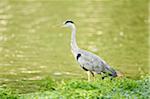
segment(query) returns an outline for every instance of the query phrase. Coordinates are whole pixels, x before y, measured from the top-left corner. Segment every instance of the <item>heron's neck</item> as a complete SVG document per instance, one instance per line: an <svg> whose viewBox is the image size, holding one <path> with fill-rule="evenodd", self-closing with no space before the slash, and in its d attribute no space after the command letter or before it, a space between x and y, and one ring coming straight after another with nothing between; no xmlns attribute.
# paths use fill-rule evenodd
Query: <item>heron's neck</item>
<svg viewBox="0 0 150 99"><path fill-rule="evenodd" d="M73 24L72 30L71 43L71 48L73 52L76 52L78 50L78 46L76 40L76 28Z"/></svg>

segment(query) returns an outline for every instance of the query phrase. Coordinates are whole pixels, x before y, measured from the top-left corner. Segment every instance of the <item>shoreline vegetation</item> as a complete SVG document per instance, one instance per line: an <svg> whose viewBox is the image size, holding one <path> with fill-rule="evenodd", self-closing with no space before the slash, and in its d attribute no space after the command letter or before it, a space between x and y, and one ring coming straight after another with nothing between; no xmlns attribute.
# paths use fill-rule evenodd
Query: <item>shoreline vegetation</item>
<svg viewBox="0 0 150 99"><path fill-rule="evenodd" d="M92 99L99 99L103 98L107 99L111 98L113 99L120 98L124 99L125 98L130 98L149 99L150 97L150 76L144 76L139 80L135 80L128 78L116 78L112 80L109 79L111 78L107 78L103 80L99 79L97 79L94 81L89 82L86 80L73 80L75 79L58 81L53 80L49 77L47 77L37 82L35 82L39 84L38 92L26 93L22 93L16 90L14 90L10 88L0 88L0 97L3 99L42 99L40 98L48 99L46 98L59 99L57 98L66 99L68 98L73 99L77 99L75 98L81 99L85 98ZM21 81L22 85L25 85L26 81Z"/></svg>

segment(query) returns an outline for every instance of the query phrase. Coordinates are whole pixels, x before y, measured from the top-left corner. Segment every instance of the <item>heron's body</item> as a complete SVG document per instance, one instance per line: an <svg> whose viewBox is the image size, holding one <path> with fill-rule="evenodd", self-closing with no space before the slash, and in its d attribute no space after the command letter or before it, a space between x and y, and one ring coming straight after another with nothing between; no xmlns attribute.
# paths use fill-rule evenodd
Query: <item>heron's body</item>
<svg viewBox="0 0 150 99"><path fill-rule="evenodd" d="M79 64L84 70L89 72L92 73L93 77L94 76L94 72L98 74L104 73L107 74L112 77L116 77L117 75L116 71L110 67L107 63L98 56L92 53L85 50L79 48L76 42L76 28L73 22L71 21L66 21L65 25L66 24L68 26L65 26L71 28L72 32L71 43L71 50L75 58Z"/></svg>
<svg viewBox="0 0 150 99"><path fill-rule="evenodd" d="M79 48L78 54L76 56L77 61L80 65L81 67L87 69L87 70L93 72L91 71L98 73L99 74L103 71L104 71L105 68L104 67L105 63L101 58L94 54L90 52L80 49Z"/></svg>

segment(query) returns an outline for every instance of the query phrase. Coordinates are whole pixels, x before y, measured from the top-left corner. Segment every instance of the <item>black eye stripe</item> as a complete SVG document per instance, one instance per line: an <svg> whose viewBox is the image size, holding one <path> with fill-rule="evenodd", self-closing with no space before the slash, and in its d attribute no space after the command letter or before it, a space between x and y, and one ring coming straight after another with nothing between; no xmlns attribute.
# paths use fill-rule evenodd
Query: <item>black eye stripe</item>
<svg viewBox="0 0 150 99"><path fill-rule="evenodd" d="M66 21L65 24L70 23L75 23L72 21Z"/></svg>

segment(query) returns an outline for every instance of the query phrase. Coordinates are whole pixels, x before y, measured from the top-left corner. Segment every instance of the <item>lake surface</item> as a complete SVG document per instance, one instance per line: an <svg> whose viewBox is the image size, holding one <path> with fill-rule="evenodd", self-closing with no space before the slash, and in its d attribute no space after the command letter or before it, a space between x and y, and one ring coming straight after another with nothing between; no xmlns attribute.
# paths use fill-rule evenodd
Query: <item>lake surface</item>
<svg viewBox="0 0 150 99"><path fill-rule="evenodd" d="M69 29L63 28L61 27L63 22L68 19L70 19L74 21L77 27L77 40L79 47L85 49L94 53L98 55L102 58L109 64L116 69L124 74L125 76L130 77L135 79L140 77L140 76L148 73L149 69L148 62L148 35L148 0L120 0L116 1L112 0L96 0L98 1L86 0L81 1L79 0L14 0L1 0L0 3L0 83L12 81L25 80L37 80L41 79L46 76L50 76L55 79L60 79L77 78L86 79L86 75L85 73L76 62L70 50L70 38L71 34Z"/></svg>

